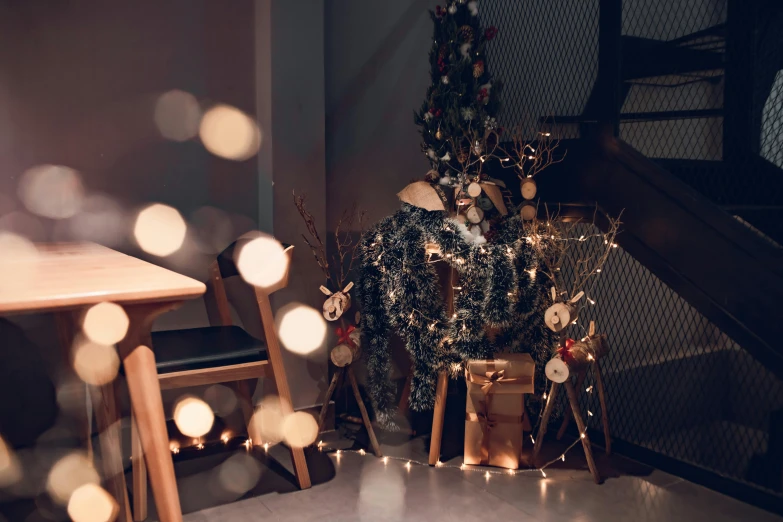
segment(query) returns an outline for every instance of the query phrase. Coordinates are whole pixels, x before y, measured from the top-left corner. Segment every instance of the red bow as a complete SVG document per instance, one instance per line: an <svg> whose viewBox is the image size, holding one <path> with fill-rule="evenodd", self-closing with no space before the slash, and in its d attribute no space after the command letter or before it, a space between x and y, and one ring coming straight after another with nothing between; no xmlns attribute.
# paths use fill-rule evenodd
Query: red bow
<svg viewBox="0 0 783 522"><path fill-rule="evenodd" d="M354 325L350 325L344 332L342 328L338 327L335 332L338 337L338 344L349 344L355 348L355 342L350 338L350 334L356 329Z"/></svg>
<svg viewBox="0 0 783 522"><path fill-rule="evenodd" d="M557 349L557 352L566 363L573 362L574 358L571 353L571 349L575 342L573 339L569 338L565 340L564 346Z"/></svg>

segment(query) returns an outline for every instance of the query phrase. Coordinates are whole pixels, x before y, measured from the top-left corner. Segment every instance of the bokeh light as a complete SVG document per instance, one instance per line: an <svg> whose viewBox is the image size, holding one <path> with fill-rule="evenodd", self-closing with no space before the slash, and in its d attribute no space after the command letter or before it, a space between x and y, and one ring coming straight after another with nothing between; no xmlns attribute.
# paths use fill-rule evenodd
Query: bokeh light
<svg viewBox="0 0 783 522"><path fill-rule="evenodd" d="M119 305L109 302L102 302L91 307L86 311L82 323L82 328L86 336L92 341L99 344L108 345L112 345L121 341L126 335L129 325L129 319L123 308Z"/></svg>
<svg viewBox="0 0 783 522"><path fill-rule="evenodd" d="M279 310L276 319L279 337L284 346L290 351L302 355L308 354L318 349L324 342L327 332L327 324L321 312L309 306L299 303L292 303Z"/></svg>
<svg viewBox="0 0 783 522"><path fill-rule="evenodd" d="M242 244L235 255L235 260L238 270L245 281L250 284L258 287L267 288L279 283L285 276L288 270L289 258L281 244L271 236L260 235Z"/></svg>
<svg viewBox="0 0 783 522"><path fill-rule="evenodd" d="M18 482L22 477L22 469L18 459L12 449L7 444L4 439L0 436L0 488L5 488Z"/></svg>
<svg viewBox="0 0 783 522"><path fill-rule="evenodd" d="M233 494L237 497L243 495L255 487L261 476L261 467L258 461L253 457L247 453L241 452L233 455L221 464L217 470L217 479L222 489Z"/></svg>
<svg viewBox="0 0 783 522"><path fill-rule="evenodd" d="M40 216L55 219L61 219L68 218L74 215L80 210L84 197L84 191L79 174L74 170L65 166L53 165L40 165L28 169L23 175L18 186L18 194L25 207L31 212Z"/></svg>
<svg viewBox="0 0 783 522"><path fill-rule="evenodd" d="M185 221L177 210L169 206L161 204L153 204L140 211L136 219L134 229L134 236L140 247L147 253L162 257L170 255L177 251L183 244L187 229Z"/></svg>
<svg viewBox="0 0 783 522"><path fill-rule="evenodd" d="M25 287L36 274L35 262L39 255L36 246L26 238L13 233L0 231L0 289L6 290Z"/></svg>
<svg viewBox="0 0 783 522"><path fill-rule="evenodd" d="M257 153L261 143L262 135L255 121L237 108L222 104L211 108L204 115L201 121L199 132L200 137L206 148L212 153L222 158L239 161L248 159Z"/></svg>
<svg viewBox="0 0 783 522"><path fill-rule="evenodd" d="M75 372L81 380L88 384L99 386L112 382L117 376L120 365L120 360L116 348L112 345L99 344L85 338L79 338L74 342L73 351L73 366Z"/></svg>
<svg viewBox="0 0 783 522"><path fill-rule="evenodd" d="M233 390L223 385L217 384L209 387L204 391L204 399L214 412L221 417L227 417L236 409L238 402L236 395Z"/></svg>
<svg viewBox="0 0 783 522"><path fill-rule="evenodd" d="M67 506L67 512L73 522L111 522L116 519L119 509L117 503L109 493L99 486L95 484L88 483L81 486L74 491L70 497Z"/></svg>
<svg viewBox="0 0 783 522"><path fill-rule="evenodd" d="M282 427L284 440L290 447L303 448L308 446L314 442L318 435L318 424L313 416L305 412L296 412L289 415L284 418Z"/></svg>
<svg viewBox="0 0 783 522"><path fill-rule="evenodd" d="M179 400L175 406L173 417L179 431L186 436L197 438L202 436L209 432L214 422L214 413L210 406L202 400L192 396L188 396Z"/></svg>
<svg viewBox="0 0 783 522"><path fill-rule="evenodd" d="M183 142L195 137L198 132L201 115L201 111L198 101L192 94L179 90L171 90L161 95L156 102L154 117L155 124L163 137L174 141Z"/></svg>
<svg viewBox="0 0 783 522"><path fill-rule="evenodd" d="M54 464L49 473L46 486L48 492L54 501L62 505L66 505L74 491L86 484L100 484L100 478L92 463L84 453L74 452L63 457Z"/></svg>
<svg viewBox="0 0 783 522"><path fill-rule="evenodd" d="M249 430L253 440L253 444L256 445L267 443L275 444L283 440L283 423L284 417L279 397L272 395L263 399L256 408L250 422Z"/></svg>

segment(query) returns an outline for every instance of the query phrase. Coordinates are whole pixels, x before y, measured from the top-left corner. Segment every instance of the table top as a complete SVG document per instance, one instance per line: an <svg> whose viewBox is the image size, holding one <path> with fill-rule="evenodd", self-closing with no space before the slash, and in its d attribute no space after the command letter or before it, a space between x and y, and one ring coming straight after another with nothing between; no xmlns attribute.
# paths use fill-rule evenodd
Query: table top
<svg viewBox="0 0 783 522"><path fill-rule="evenodd" d="M2 260L3 277L0 281L0 315L5 314L72 309L107 301L123 304L172 301L176 301L198 297L207 290L203 283L166 269L93 243L37 243L38 255L6 258ZM8 277L19 273L19 280L15 282Z"/></svg>

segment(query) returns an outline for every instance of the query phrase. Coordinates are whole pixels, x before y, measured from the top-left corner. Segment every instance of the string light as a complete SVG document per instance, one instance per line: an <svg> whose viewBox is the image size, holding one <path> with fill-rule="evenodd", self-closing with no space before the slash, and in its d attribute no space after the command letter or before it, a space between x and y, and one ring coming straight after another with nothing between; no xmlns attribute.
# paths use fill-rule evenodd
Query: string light
<svg viewBox="0 0 783 522"><path fill-rule="evenodd" d="M589 409L588 412L588 416L593 416L593 414Z"/></svg>
<svg viewBox="0 0 783 522"><path fill-rule="evenodd" d="M548 399L547 398L547 394L548 393L544 392L542 398L544 400Z"/></svg>
<svg viewBox="0 0 783 522"><path fill-rule="evenodd" d="M439 459L436 463L436 467L440 467L444 465L443 464Z"/></svg>
<svg viewBox="0 0 783 522"><path fill-rule="evenodd" d="M581 440L582 439L585 439L586 437L586 435L583 431L580 435Z"/></svg>
<svg viewBox="0 0 783 522"><path fill-rule="evenodd" d="M406 468L409 472L411 468L411 465L412 467L411 461L408 461L405 465Z"/></svg>
<svg viewBox="0 0 783 522"><path fill-rule="evenodd" d="M595 305L596 303L596 301L588 297L587 299L588 301L591 305Z"/></svg>
<svg viewBox="0 0 783 522"><path fill-rule="evenodd" d="M384 465L387 465L388 463L388 458L389 457L385 456L384 455L383 460Z"/></svg>
<svg viewBox="0 0 783 522"><path fill-rule="evenodd" d="M360 449L359 452L360 455L364 456L366 453L364 449Z"/></svg>
<svg viewBox="0 0 783 522"><path fill-rule="evenodd" d="M592 393L593 387L592 385L587 388L586 387L586 392L588 393Z"/></svg>
<svg viewBox="0 0 783 522"><path fill-rule="evenodd" d="M230 434L227 432L226 432L221 435L221 441L226 444L229 442L230 438Z"/></svg>
<svg viewBox="0 0 783 522"><path fill-rule="evenodd" d="M561 461L565 462L565 454L562 454L560 457Z"/></svg>
<svg viewBox="0 0 783 522"><path fill-rule="evenodd" d="M488 480L489 480L490 476L490 472L488 471L486 472L485 473L485 479Z"/></svg>
<svg viewBox="0 0 783 522"><path fill-rule="evenodd" d="M542 476L545 478L547 477L547 476L543 469L540 470Z"/></svg>
<svg viewBox="0 0 783 522"><path fill-rule="evenodd" d="M264 446L264 451L267 452L269 448L269 443L264 443L263 448Z"/></svg>

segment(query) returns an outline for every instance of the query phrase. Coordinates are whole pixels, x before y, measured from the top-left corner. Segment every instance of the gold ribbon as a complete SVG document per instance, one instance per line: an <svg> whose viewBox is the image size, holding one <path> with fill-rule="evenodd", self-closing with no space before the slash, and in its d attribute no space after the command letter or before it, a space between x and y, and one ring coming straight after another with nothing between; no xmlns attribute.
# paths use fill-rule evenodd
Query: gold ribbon
<svg viewBox="0 0 783 522"><path fill-rule="evenodd" d="M488 371L483 374L472 373L466 370L466 376L469 381L476 384L480 384L482 392L487 395L491 392L494 386L504 384L532 384L532 376L505 377L505 370L494 371L491 367L488 367Z"/></svg>

